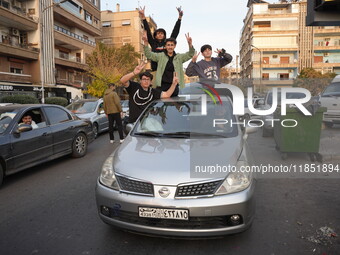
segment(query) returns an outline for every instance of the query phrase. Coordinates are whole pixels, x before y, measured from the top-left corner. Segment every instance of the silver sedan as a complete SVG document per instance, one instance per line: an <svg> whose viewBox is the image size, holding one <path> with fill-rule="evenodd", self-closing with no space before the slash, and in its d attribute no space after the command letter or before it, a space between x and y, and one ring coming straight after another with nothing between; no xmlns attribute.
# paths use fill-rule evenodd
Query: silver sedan
<svg viewBox="0 0 340 255"><path fill-rule="evenodd" d="M165 236L185 236L189 237L225 235L244 231L249 228L253 220L255 211L255 179L251 172L241 171L242 167L253 165L246 141L247 134L256 130L247 128L243 131L238 124L233 125L229 122L236 122L237 118L232 114L232 106L229 98L222 97L223 104L217 104L211 101L207 102L207 114L201 114L202 105L199 97L181 97L154 101L145 109L124 141L105 162L96 185L96 198L99 215L104 222L127 230Z"/></svg>

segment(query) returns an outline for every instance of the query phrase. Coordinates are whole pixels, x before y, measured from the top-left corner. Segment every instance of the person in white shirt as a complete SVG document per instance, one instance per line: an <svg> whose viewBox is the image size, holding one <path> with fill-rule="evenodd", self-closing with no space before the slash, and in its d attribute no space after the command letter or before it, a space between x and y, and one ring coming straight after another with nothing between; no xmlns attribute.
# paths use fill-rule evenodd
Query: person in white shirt
<svg viewBox="0 0 340 255"><path fill-rule="evenodd" d="M23 124L27 124L32 126L32 129L34 129L38 128L37 124L33 121L31 115L27 114L25 114L22 118L22 122L18 125Z"/></svg>

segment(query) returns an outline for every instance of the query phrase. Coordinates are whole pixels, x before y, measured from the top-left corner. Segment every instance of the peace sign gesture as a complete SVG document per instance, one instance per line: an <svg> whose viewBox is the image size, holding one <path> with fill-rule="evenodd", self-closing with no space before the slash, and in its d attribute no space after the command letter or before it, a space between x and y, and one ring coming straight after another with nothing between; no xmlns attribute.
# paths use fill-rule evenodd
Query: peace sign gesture
<svg viewBox="0 0 340 255"><path fill-rule="evenodd" d="M136 66L133 72L135 75L139 74L144 68L146 64L142 59L141 62L137 67Z"/></svg>
<svg viewBox="0 0 340 255"><path fill-rule="evenodd" d="M192 39L189 34L188 32L187 34L185 34L188 44L191 49L192 46Z"/></svg>
<svg viewBox="0 0 340 255"><path fill-rule="evenodd" d="M200 52L197 53L197 51L195 51L195 54L192 58L192 62L195 63L196 63L197 59L200 54Z"/></svg>
<svg viewBox="0 0 340 255"><path fill-rule="evenodd" d="M145 5L142 9L142 7L139 7L139 12L138 10L140 18L144 20L145 18Z"/></svg>

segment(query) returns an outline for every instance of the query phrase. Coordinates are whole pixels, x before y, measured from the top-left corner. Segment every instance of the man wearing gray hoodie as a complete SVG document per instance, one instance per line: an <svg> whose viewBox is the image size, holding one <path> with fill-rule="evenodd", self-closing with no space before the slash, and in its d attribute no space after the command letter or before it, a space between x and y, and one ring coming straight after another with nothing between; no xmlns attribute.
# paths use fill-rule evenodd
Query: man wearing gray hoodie
<svg viewBox="0 0 340 255"><path fill-rule="evenodd" d="M120 138L120 143L124 142L123 129L121 115L122 109L119 96L117 94L114 90L115 90L115 84L111 83L110 83L104 94L104 111L108 118L109 122L109 129L110 143L114 143L114 121L116 121Z"/></svg>

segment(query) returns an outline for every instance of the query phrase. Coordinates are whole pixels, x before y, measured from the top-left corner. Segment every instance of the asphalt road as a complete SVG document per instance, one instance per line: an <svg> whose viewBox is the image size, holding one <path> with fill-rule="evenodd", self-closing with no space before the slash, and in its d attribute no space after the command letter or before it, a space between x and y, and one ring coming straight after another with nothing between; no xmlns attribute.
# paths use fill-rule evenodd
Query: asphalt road
<svg viewBox="0 0 340 255"><path fill-rule="evenodd" d="M76 159L65 157L24 171L8 177L0 190L0 255L54 254L71 255L78 254L163 254L270 254L340 254L340 198L339 194L340 178L309 179L293 178L271 179L259 179L257 183L257 212L252 228L240 234L213 239L173 239L153 237L124 232L102 223L97 214L94 191L96 180L103 162L116 145L109 144L108 134L102 134L89 147L88 153L84 158ZM259 133L249 136L249 144L258 162L281 162L272 138L262 138ZM293 155L284 162L307 162L306 155Z"/></svg>

